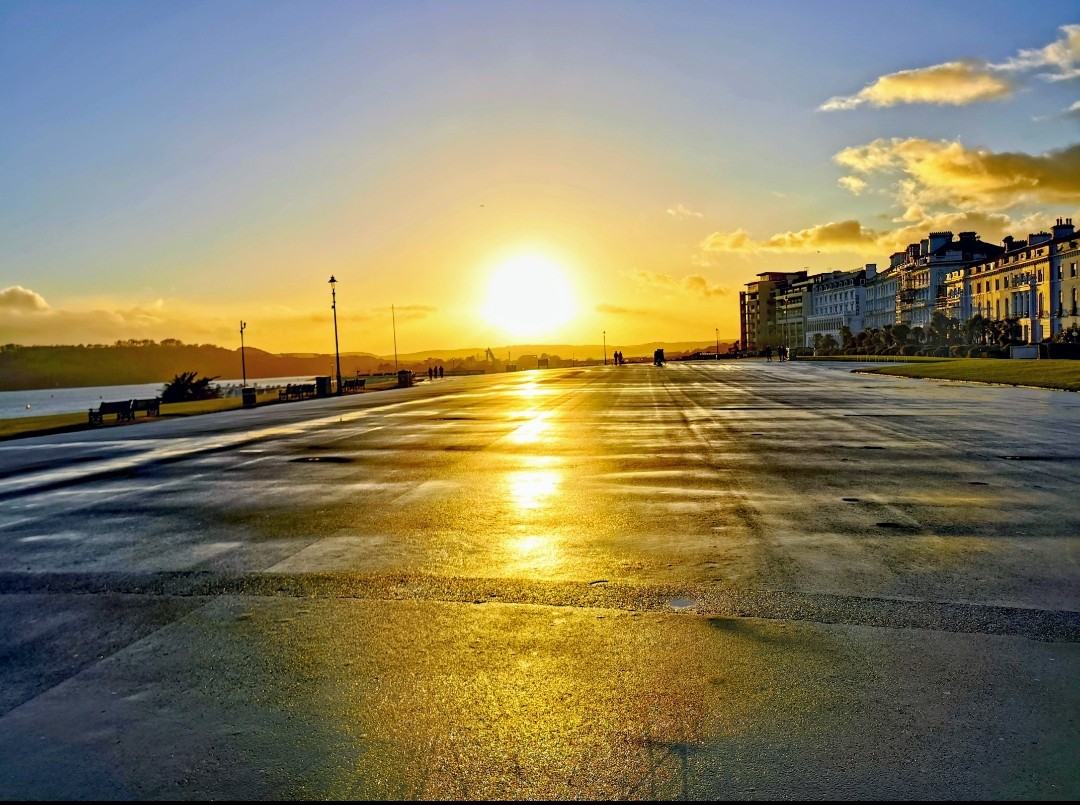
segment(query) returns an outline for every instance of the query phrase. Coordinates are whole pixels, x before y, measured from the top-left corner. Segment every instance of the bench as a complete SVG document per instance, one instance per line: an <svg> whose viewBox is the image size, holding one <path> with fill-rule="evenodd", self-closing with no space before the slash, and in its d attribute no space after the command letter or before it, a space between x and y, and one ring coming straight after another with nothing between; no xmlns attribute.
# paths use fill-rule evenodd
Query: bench
<svg viewBox="0 0 1080 805"><path fill-rule="evenodd" d="M160 415L160 398L150 398L148 399L135 399L131 401L131 418L134 418L135 413L141 411L146 412L147 416L152 416L156 417Z"/></svg>
<svg viewBox="0 0 1080 805"><path fill-rule="evenodd" d="M341 389L342 393L358 393L364 390L367 378L346 378L342 380L342 385Z"/></svg>
<svg viewBox="0 0 1080 805"><path fill-rule="evenodd" d="M114 414L117 422L132 420L134 416L132 408L132 401L127 401L105 402L100 403L98 409L89 409L88 413L89 419L89 423L93 425L99 425L103 424L105 415Z"/></svg>
<svg viewBox="0 0 1080 805"><path fill-rule="evenodd" d="M284 401L307 399L316 397L316 384L288 384L284 390L279 391L279 400Z"/></svg>

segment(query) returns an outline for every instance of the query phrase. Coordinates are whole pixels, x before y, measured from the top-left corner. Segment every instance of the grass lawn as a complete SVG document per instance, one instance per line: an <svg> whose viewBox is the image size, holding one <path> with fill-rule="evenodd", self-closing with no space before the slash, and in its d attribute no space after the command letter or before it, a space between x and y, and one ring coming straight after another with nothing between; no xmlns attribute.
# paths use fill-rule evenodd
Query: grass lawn
<svg viewBox="0 0 1080 805"><path fill-rule="evenodd" d="M821 361L844 362L886 362L909 363L930 363L944 361L953 361L962 359L950 358L915 356L892 356L862 355L836 355L838 356L798 357L797 361Z"/></svg>
<svg viewBox="0 0 1080 805"><path fill-rule="evenodd" d="M854 370L861 372L910 377L978 382L1080 391L1080 360L1026 360L969 358L965 359L938 359L933 362Z"/></svg>
<svg viewBox="0 0 1080 805"><path fill-rule="evenodd" d="M29 436L35 436L84 430L90 428L86 411L80 412L0 420L0 440ZM197 402L161 404L161 418L196 415L242 408L242 400L239 396ZM278 399L277 391L257 395L258 404L276 403ZM104 424L100 428L116 427L115 417L106 415ZM144 415L136 415L135 425L145 421ZM124 425L133 423L120 423Z"/></svg>

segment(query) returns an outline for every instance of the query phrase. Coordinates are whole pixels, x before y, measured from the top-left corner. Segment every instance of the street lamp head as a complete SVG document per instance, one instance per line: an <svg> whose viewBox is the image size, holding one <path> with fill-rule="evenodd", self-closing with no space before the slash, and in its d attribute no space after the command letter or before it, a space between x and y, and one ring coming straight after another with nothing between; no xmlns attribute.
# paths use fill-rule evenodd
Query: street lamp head
<svg viewBox="0 0 1080 805"><path fill-rule="evenodd" d="M337 281L333 275L332 274L328 282L330 284L333 286L335 285Z"/></svg>

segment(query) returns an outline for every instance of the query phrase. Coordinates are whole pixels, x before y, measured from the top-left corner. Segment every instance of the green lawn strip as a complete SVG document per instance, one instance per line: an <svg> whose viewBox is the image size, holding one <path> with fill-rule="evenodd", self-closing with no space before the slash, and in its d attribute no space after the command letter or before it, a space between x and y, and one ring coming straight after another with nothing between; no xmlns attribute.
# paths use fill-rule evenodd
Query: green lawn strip
<svg viewBox="0 0 1080 805"><path fill-rule="evenodd" d="M854 371L907 377L988 383L1080 391L1080 361L1070 360L1023 360L973 358L948 360L939 362L860 369Z"/></svg>
<svg viewBox="0 0 1080 805"><path fill-rule="evenodd" d="M847 355L800 357L795 360L800 361L861 362L917 363L931 363L945 361L954 361L962 359L944 357L910 356Z"/></svg>

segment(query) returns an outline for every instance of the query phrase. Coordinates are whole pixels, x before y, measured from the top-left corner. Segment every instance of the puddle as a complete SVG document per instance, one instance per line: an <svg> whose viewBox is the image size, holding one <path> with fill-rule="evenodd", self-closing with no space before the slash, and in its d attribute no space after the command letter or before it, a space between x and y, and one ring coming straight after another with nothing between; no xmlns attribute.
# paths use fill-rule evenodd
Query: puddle
<svg viewBox="0 0 1080 805"><path fill-rule="evenodd" d="M1073 462L1080 461L1080 456L1058 456L1048 455L1044 456L1030 455L1004 455L998 457L1005 460L1020 461L1068 462Z"/></svg>
<svg viewBox="0 0 1080 805"><path fill-rule="evenodd" d="M855 497L846 497L841 499L843 500L841 501L851 503L860 502L860 499Z"/></svg>
<svg viewBox="0 0 1080 805"><path fill-rule="evenodd" d="M307 456L291 459L291 462L314 463L332 463L337 464L352 463L353 459L342 456Z"/></svg>
<svg viewBox="0 0 1080 805"><path fill-rule="evenodd" d="M694 599L682 597L677 597L668 602L670 607L677 609L686 609L693 606L697 603Z"/></svg>

